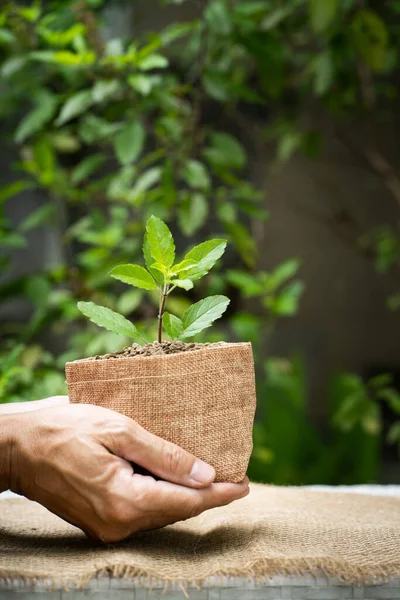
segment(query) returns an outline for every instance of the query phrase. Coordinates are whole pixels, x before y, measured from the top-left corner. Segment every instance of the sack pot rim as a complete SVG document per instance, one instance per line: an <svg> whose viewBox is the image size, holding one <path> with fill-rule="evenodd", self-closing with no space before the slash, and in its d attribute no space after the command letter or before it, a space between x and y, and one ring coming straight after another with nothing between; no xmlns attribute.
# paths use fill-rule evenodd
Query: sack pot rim
<svg viewBox="0 0 400 600"><path fill-rule="evenodd" d="M207 351L224 351L233 348L246 346L252 348L252 343L248 341L249 342L221 342L216 342L199 349L183 352L179 352L168 354L158 354L146 356L142 355L114 358L104 358L94 359L93 356L66 362L66 366L87 363L98 363L106 362L111 365L111 364L116 362L120 364L125 361L151 360L162 359L163 361L188 355L191 356Z"/></svg>

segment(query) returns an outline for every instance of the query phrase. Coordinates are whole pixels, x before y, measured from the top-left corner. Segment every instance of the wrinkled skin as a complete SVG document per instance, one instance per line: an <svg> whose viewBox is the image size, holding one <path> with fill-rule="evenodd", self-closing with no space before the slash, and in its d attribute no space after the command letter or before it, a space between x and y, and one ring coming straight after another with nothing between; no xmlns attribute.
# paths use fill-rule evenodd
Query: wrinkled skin
<svg viewBox="0 0 400 600"><path fill-rule="evenodd" d="M118 541L138 531L157 528L195 516L208 509L226 504L248 495L248 479L239 484L212 483L216 473L212 468L182 449L151 434L130 419L110 410L90 405L68 404L68 398L60 397L44 401L44 407L33 411L33 403L26 404L28 412L0 416L0 422L8 432L10 453L8 479L10 489L41 504L70 523L79 527L90 537L107 542ZM137 464L161 479L135 473L131 463Z"/></svg>

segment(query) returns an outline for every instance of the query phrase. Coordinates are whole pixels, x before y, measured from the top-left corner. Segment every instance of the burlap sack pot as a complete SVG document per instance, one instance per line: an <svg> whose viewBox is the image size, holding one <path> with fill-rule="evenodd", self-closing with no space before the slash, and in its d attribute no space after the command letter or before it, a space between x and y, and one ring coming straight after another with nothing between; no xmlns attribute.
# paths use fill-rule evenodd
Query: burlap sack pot
<svg viewBox="0 0 400 600"><path fill-rule="evenodd" d="M125 358L87 359L66 363L66 376L71 403L88 403L112 409L133 419L150 432L177 444L213 466L216 471L216 481L240 482L245 476L252 448L252 431L256 402L253 356L250 343L231 343L220 345L210 345L203 349L167 355L129 357Z"/></svg>

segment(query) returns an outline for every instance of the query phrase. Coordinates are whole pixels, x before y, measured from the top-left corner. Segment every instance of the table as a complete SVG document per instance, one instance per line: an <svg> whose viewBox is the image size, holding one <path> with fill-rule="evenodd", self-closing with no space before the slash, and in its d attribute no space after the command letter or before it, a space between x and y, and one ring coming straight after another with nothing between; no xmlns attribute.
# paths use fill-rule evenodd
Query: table
<svg viewBox="0 0 400 600"><path fill-rule="evenodd" d="M400 579L392 579L386 583L358 587L327 577L322 572L314 575L309 574L301 576L284 576L278 575L262 583L252 580L225 578L219 579L211 578L204 583L200 590L192 587L184 591L181 587L172 585L165 591L163 583L153 583L151 588L136 580L126 580L106 577L92 579L83 589L48 589L45 584L39 582L35 586L14 581L0 583L0 600L169 600L184 599L186 594L193 600L342 600L354 598L376 600L380 599L393 600L400 600ZM400 496L400 486L358 486L330 488L325 486L311 486L311 488L334 492L338 490L350 493L365 493L381 495ZM0 494L0 511L2 498L10 497L10 492Z"/></svg>

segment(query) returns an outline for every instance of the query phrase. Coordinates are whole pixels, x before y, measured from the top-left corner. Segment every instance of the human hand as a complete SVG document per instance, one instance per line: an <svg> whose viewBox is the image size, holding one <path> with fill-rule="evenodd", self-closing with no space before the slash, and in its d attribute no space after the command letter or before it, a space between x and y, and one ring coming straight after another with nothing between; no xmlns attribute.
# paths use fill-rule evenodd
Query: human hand
<svg viewBox="0 0 400 600"><path fill-rule="evenodd" d="M107 542L120 540L135 532L157 528L195 516L208 509L226 504L249 494L248 479L239 484L212 483L215 476L214 469L179 447L153 435L129 418L107 409L96 406L73 404L2 417L10 420L13 441L11 459L10 486L12 490L38 502L70 523L79 527L89 536ZM136 463L163 480L135 473L130 462Z"/></svg>

